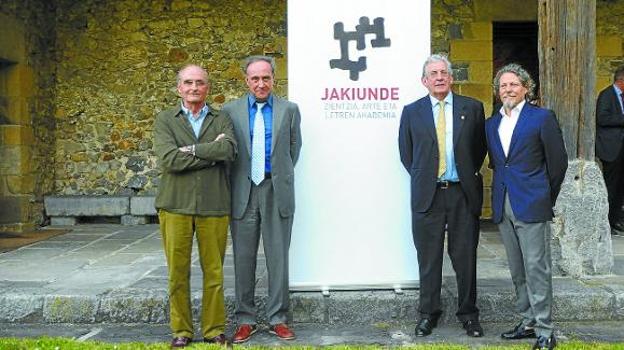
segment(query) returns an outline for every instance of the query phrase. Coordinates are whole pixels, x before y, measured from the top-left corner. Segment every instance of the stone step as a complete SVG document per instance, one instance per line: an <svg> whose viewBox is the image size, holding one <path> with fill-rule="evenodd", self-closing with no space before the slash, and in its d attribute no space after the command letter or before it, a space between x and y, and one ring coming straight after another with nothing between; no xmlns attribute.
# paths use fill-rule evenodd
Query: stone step
<svg viewBox="0 0 624 350"><path fill-rule="evenodd" d="M0 322L23 323L167 323L169 319L167 293L165 288L150 291L129 289L113 290L98 295L80 294L36 294L37 286L12 289L4 287L0 297ZM366 291L331 291L327 297L319 292L291 292L291 318L294 323L306 323L332 325L414 322L417 318L418 290L404 290L401 295L387 289ZM564 277L554 279L555 294L553 315L556 322L577 321L624 320L624 285L620 276L612 276L597 281L593 279L585 281ZM518 319L514 312L514 294L509 280L500 279L479 280L478 304L482 322L514 322ZM454 312L457 304L453 282L447 279L442 294L442 308L447 311L442 314L441 323L456 323ZM229 289L226 293L226 306L229 320L233 320L234 301L233 292ZM198 290L192 294L193 311L197 320L201 296ZM260 323L264 313L265 297L261 296L256 299Z"/></svg>

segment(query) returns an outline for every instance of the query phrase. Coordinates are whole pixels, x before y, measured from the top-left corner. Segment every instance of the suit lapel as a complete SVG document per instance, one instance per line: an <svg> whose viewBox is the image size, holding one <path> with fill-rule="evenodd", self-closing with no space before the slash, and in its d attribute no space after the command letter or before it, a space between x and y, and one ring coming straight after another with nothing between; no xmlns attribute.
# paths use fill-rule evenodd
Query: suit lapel
<svg viewBox="0 0 624 350"><path fill-rule="evenodd" d="M458 96L454 94L453 99L453 147L455 148L464 122L466 117L465 116L465 105L459 101Z"/></svg>
<svg viewBox="0 0 624 350"><path fill-rule="evenodd" d="M515 127L513 131L511 140L508 153L508 158L514 152L515 146L518 141L519 135L527 125L528 117L530 113L530 106L528 102L526 102L522 109Z"/></svg>
<svg viewBox="0 0 624 350"><path fill-rule="evenodd" d="M249 115L248 98L246 93L244 96L236 100L233 110L232 119L234 123L238 123L242 132L242 140L236 140L240 143L241 141L245 146L249 155L251 156L251 145L250 134Z"/></svg>
<svg viewBox="0 0 624 350"><path fill-rule="evenodd" d="M280 130L284 116L285 112L285 104L278 97L274 95L273 98L273 104L272 127L272 132L271 151L271 155L273 154L277 140L280 134Z"/></svg>
<svg viewBox="0 0 624 350"><path fill-rule="evenodd" d="M502 144L498 130L501 122L502 116L499 111L493 117L492 115L491 127L489 131L490 133L490 137L493 141L493 147L495 147L494 151L503 159L506 159L505 154L503 149Z"/></svg>
<svg viewBox="0 0 624 350"><path fill-rule="evenodd" d="M421 99L421 102L419 106L420 112L416 114L422 120L420 121L434 141L437 142L437 140L434 120L433 111L430 99L428 95L425 98Z"/></svg>

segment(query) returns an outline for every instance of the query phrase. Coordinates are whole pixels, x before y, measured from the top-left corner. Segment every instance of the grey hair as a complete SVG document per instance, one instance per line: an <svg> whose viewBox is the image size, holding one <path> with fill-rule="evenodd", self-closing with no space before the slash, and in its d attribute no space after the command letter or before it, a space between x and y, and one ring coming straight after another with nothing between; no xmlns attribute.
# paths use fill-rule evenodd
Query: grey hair
<svg viewBox="0 0 624 350"><path fill-rule="evenodd" d="M622 65L617 68L614 73L614 82L618 80L624 80L624 65Z"/></svg>
<svg viewBox="0 0 624 350"><path fill-rule="evenodd" d="M250 65L257 62L266 62L270 64L271 66L272 71L272 75L275 75L276 64L274 58L270 56L260 55L254 55L246 58L243 67L243 71L245 75L247 74L247 70Z"/></svg>
<svg viewBox="0 0 624 350"><path fill-rule="evenodd" d="M433 54L428 57L425 61L423 65L422 72L422 78L425 78L426 74L426 67L430 64L436 62L443 62L446 64L448 72L452 77L452 65L448 58L445 54Z"/></svg>
<svg viewBox="0 0 624 350"><path fill-rule="evenodd" d="M494 79L493 83L493 87L494 95L498 96L500 79L503 74L508 73L512 73L516 75L519 79L522 85L527 89L527 93L525 97L526 100L531 101L535 98L534 93L535 87L535 83L528 72L521 66L515 63L511 63L504 66L498 70Z"/></svg>
<svg viewBox="0 0 624 350"><path fill-rule="evenodd" d="M204 73L206 80L207 83L208 81L208 73L206 69L197 64L187 64L180 69L176 75L176 85L179 85L181 82L181 72L191 67L196 67L201 69Z"/></svg>

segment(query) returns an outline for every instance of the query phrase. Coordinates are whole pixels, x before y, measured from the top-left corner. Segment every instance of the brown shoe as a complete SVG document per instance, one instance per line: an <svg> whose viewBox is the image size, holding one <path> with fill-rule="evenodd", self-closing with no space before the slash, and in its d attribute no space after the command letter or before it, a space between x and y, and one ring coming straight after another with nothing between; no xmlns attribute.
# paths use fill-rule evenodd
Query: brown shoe
<svg viewBox="0 0 624 350"><path fill-rule="evenodd" d="M289 328L286 324L282 323L280 324L272 325L269 329L269 333L276 335L279 338L283 340L291 340L295 339L295 335Z"/></svg>
<svg viewBox="0 0 624 350"><path fill-rule="evenodd" d="M223 345L227 345L227 339L224 334L220 334L216 336L211 338L205 338L202 340L206 343L216 344Z"/></svg>
<svg viewBox="0 0 624 350"><path fill-rule="evenodd" d="M242 343L248 341L251 337L257 330L257 326L255 325L246 324L242 324L237 327L237 328L233 337L232 342L236 344Z"/></svg>
<svg viewBox="0 0 624 350"><path fill-rule="evenodd" d="M174 348L182 348L188 346L191 342L192 341L191 338L187 337L174 337L174 338L171 343L171 347Z"/></svg>

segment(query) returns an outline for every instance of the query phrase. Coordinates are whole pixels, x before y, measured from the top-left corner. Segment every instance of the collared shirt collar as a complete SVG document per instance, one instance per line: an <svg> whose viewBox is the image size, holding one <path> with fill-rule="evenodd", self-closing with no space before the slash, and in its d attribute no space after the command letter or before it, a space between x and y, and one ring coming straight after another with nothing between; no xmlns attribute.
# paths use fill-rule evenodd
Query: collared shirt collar
<svg viewBox="0 0 624 350"><path fill-rule="evenodd" d="M614 84L612 85L614 89L615 90L618 97L621 96L622 92L622 90L616 85Z"/></svg>
<svg viewBox="0 0 624 350"><path fill-rule="evenodd" d="M452 105L453 101L453 94L450 90L449 92L443 100L444 100L446 105ZM433 96L431 95L429 95L430 100L433 107L435 107L439 102L439 100Z"/></svg>
<svg viewBox="0 0 624 350"><path fill-rule="evenodd" d="M507 116L510 117L514 117L514 116L518 117L520 113L526 102L526 100L523 100L511 110L511 115L506 115L504 108L502 105L499 111L500 113L503 117Z"/></svg>
<svg viewBox="0 0 624 350"><path fill-rule="evenodd" d="M254 95L250 93L248 93L248 100L249 106L253 106L256 102L256 99ZM272 107L273 101L273 96L274 95L270 94L267 99L266 103L270 106Z"/></svg>
<svg viewBox="0 0 624 350"><path fill-rule="evenodd" d="M185 107L183 102L181 100L180 104L182 112L183 112L187 117L192 116L191 110ZM204 105L201 109L199 113L200 116L205 116L209 112L209 108L207 104L205 102Z"/></svg>

